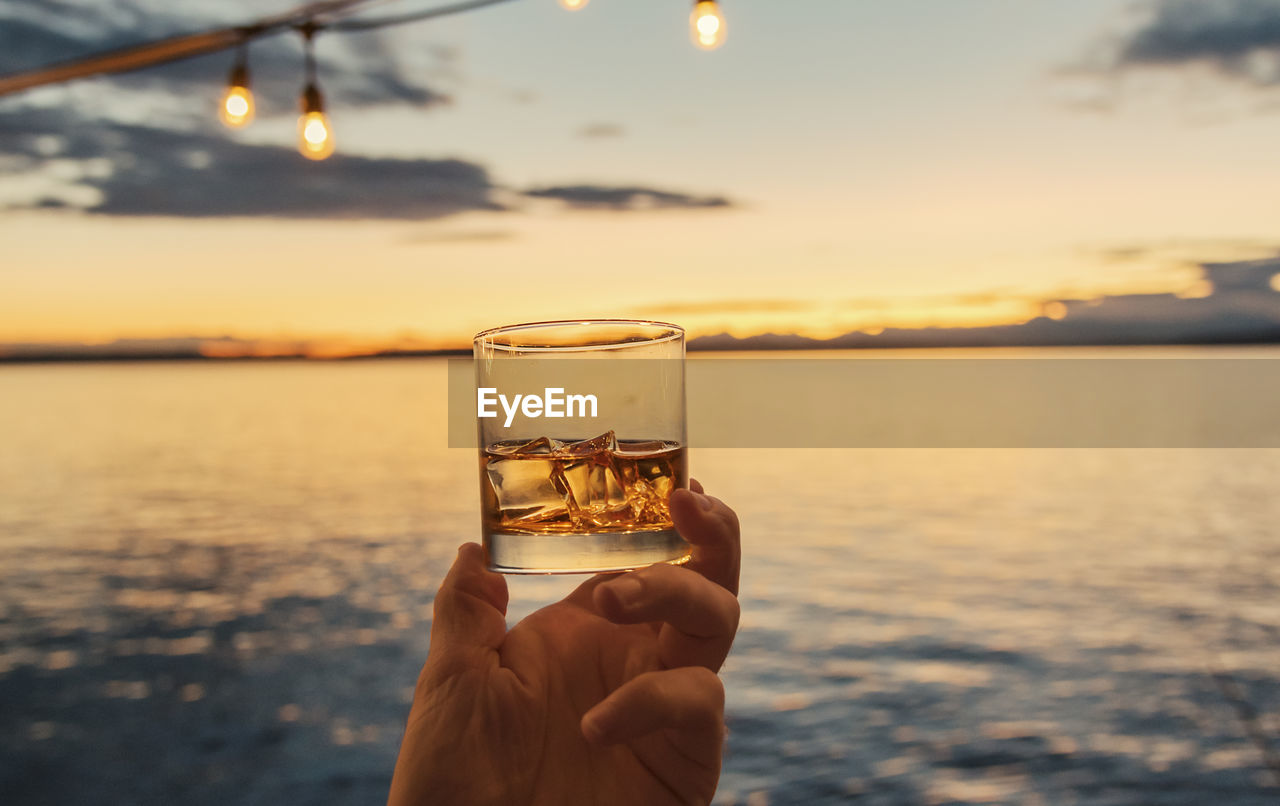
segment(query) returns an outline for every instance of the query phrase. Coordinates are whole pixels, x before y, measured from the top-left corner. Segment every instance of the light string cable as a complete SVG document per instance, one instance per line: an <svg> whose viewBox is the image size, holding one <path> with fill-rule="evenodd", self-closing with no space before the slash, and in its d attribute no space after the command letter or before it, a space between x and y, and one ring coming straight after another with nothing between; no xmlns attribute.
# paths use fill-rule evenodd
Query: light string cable
<svg viewBox="0 0 1280 806"><path fill-rule="evenodd" d="M343 19L367 7L384 4L396 0L325 0L306 4L289 11L246 24L175 36L6 75L0 76L0 97L39 87L96 75L123 73L243 46L250 40L312 25L318 30L356 32L466 12L514 0L472 0L412 13L363 21Z"/></svg>

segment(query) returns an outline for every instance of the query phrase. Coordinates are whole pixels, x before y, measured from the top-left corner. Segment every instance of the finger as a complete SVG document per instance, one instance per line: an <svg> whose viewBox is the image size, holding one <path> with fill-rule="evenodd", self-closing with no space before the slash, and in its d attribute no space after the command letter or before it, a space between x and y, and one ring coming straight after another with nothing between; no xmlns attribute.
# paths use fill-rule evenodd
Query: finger
<svg viewBox="0 0 1280 806"><path fill-rule="evenodd" d="M594 598L599 611L612 622L623 624L666 622L689 636L708 638L732 635L738 625L739 605L737 599L726 590L687 568L665 564L658 564L605 581L595 589Z"/></svg>
<svg viewBox="0 0 1280 806"><path fill-rule="evenodd" d="M580 724L583 735L593 744L606 745L628 742L664 729L677 731L676 739L687 754L706 764L718 763L724 738L724 690L720 679L713 673L701 667L685 667L639 675L620 687L584 715Z"/></svg>
<svg viewBox="0 0 1280 806"><path fill-rule="evenodd" d="M593 596L595 588L608 581L619 578L619 573L615 572L595 574L583 582L564 598L564 602L575 605L594 613L596 609L593 603Z"/></svg>
<svg viewBox="0 0 1280 806"><path fill-rule="evenodd" d="M717 672L729 653L737 628L740 614L739 602L729 591L688 568L660 564L606 581L595 589L594 597L597 610L606 618L617 624L663 623L659 633L659 657L665 667L702 666Z"/></svg>
<svg viewBox="0 0 1280 806"><path fill-rule="evenodd" d="M693 492L701 494L705 492L702 484L696 479L690 477L689 483L689 487Z"/></svg>
<svg viewBox="0 0 1280 806"><path fill-rule="evenodd" d="M467 543L460 547L455 562L435 596L429 655L429 661L444 662L451 659L472 659L476 653L492 652L501 644L506 634L505 614L508 602L508 590L503 576L487 570L484 550L479 544Z"/></svg>
<svg viewBox="0 0 1280 806"><path fill-rule="evenodd" d="M678 489L671 493L669 505L673 521L679 534L693 546L691 562L686 566L700 573L736 595L738 591L741 552L739 524L736 514L727 505L715 498L693 490Z"/></svg>

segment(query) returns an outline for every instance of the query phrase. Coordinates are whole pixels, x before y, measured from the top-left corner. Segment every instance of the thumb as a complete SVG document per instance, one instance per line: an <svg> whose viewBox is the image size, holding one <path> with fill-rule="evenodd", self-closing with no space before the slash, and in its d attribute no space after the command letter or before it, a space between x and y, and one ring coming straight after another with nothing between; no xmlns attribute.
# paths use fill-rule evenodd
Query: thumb
<svg viewBox="0 0 1280 806"><path fill-rule="evenodd" d="M487 570L484 549L475 542L460 546L455 562L437 592L434 603L428 664L452 662L473 663L479 655L496 650L505 638L506 630L505 614L508 602L508 590L503 576Z"/></svg>

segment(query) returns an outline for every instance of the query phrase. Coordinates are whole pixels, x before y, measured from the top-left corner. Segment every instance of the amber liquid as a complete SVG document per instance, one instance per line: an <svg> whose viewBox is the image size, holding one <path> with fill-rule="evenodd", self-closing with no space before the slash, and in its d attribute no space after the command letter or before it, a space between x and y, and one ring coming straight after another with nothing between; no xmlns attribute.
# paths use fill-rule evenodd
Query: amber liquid
<svg viewBox="0 0 1280 806"><path fill-rule="evenodd" d="M619 440L610 432L590 440L564 442L545 437L527 442L500 442L487 446L481 454L481 482L484 531L492 567L507 572L543 573L623 570L660 562L687 561L690 549L674 530L667 502L672 490L687 485L687 461L684 446L668 441Z"/></svg>

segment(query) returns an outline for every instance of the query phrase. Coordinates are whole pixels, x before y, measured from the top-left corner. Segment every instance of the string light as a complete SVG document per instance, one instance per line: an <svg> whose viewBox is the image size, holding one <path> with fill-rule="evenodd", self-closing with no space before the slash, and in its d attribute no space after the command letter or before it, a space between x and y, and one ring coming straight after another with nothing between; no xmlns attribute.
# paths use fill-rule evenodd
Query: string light
<svg viewBox="0 0 1280 806"><path fill-rule="evenodd" d="M713 50L719 47L724 43L725 35L725 20L717 2L713 0L696 0L690 19L691 33L694 44L702 50Z"/></svg>
<svg viewBox="0 0 1280 806"><path fill-rule="evenodd" d="M235 64L231 71L226 90L223 95L219 108L219 117L222 123L231 128L241 128L249 124L253 119L255 110L253 95L249 87L246 47L242 45Z"/></svg>
<svg viewBox="0 0 1280 806"><path fill-rule="evenodd" d="M255 116L255 100L250 88L247 54L247 42L292 29L301 32L305 39L307 81L301 97L301 115L298 120L299 151L308 159L323 160L334 152L334 138L315 75L312 38L320 30L344 33L367 31L449 16L509 2L514 0L462 0L405 14L372 18L347 19L356 8L383 0L315 0L286 13L263 18L239 26L168 37L121 50L116 50L13 74L0 75L0 97L38 87L95 75L122 73L237 47L240 51L219 105L218 117L227 127L240 128L249 124ZM726 29L724 17L716 0L695 0L690 22L693 43L703 50L713 50L723 45ZM561 7L573 11L586 7L591 0L558 0Z"/></svg>
<svg viewBox="0 0 1280 806"><path fill-rule="evenodd" d="M309 23L301 28L305 43L305 63L307 83L301 97L301 114L298 120L298 151L306 158L317 161L326 159L333 154L335 146L333 134L328 120L324 113L323 97L318 87L312 42L316 27Z"/></svg>

